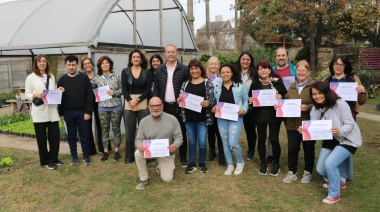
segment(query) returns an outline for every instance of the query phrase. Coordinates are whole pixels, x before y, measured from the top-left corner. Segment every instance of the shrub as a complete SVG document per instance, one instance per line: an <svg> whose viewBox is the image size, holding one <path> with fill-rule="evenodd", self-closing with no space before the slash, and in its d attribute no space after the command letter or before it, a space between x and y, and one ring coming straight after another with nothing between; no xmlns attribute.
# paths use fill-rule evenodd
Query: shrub
<svg viewBox="0 0 380 212"><path fill-rule="evenodd" d="M13 159L10 157L4 157L6 158L2 158L0 162L0 166L9 166L13 164Z"/></svg>
<svg viewBox="0 0 380 212"><path fill-rule="evenodd" d="M365 70L363 64L359 62L356 68L356 76L358 76L361 82L364 87L368 92L369 98L375 98L377 94L377 90L379 83L380 85L380 80L375 70Z"/></svg>

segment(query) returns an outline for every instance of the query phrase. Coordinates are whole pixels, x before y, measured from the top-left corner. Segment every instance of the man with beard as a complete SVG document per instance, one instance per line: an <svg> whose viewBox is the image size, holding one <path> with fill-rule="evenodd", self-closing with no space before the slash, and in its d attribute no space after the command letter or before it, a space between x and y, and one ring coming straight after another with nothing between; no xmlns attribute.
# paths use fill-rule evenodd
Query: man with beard
<svg viewBox="0 0 380 212"><path fill-rule="evenodd" d="M152 97L150 100L148 105L150 114L141 120L135 142L137 149L135 152L135 157L137 168L138 168L140 181L136 187L136 189L143 189L149 183L146 159L144 156L144 151L148 150L143 146L143 140L160 139L169 139L169 144L168 148L171 156L157 158L156 172L160 173L161 179L165 182L171 182L174 176L175 162L174 164L175 152L181 145L183 141L181 129L177 118L167 113L163 112L163 103L161 99L157 97Z"/></svg>

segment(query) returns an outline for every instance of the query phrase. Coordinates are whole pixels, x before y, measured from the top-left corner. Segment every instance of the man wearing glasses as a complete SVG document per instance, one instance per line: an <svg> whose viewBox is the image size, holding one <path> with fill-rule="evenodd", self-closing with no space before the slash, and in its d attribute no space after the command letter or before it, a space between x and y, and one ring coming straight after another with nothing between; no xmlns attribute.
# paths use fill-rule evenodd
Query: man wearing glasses
<svg viewBox="0 0 380 212"><path fill-rule="evenodd" d="M148 106L151 114L141 120L135 142L137 149L135 152L135 157L137 168L138 168L140 181L136 187L136 189L143 189L149 182L146 162L146 158L144 158L144 153L147 149L143 145L143 140L160 139L169 139L169 144L168 148L171 156L157 158L157 162L156 171L160 173L161 179L165 182L170 182L173 180L175 165L174 161L175 155L175 151L181 146L183 139L181 129L177 118L167 113L163 112L163 103L161 99L157 97L154 97L150 99Z"/></svg>

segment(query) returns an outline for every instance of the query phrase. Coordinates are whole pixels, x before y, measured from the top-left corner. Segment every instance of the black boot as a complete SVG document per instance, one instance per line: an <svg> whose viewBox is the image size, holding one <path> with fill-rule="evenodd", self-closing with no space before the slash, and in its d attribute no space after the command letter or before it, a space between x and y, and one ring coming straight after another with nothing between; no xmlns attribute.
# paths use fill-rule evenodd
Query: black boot
<svg viewBox="0 0 380 212"><path fill-rule="evenodd" d="M212 161L216 158L216 154L214 149L210 149L209 154L209 156L208 161Z"/></svg>
<svg viewBox="0 0 380 212"><path fill-rule="evenodd" d="M218 161L219 165L224 166L226 165L225 157L224 154L219 154L218 157Z"/></svg>

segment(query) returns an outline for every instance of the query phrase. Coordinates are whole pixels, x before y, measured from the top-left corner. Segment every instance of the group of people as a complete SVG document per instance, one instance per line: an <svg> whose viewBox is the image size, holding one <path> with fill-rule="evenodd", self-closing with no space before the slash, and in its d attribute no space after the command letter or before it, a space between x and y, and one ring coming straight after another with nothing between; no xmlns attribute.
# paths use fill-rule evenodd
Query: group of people
<svg viewBox="0 0 380 212"><path fill-rule="evenodd" d="M122 158L119 152L121 140L120 122L123 116L126 136L125 163L131 163L135 161L138 168L140 181L136 188L142 190L149 181L143 140L156 139L168 139L170 156L157 159L156 169L166 183L173 180L175 152L178 148L181 166L186 167L185 173L190 174L198 169L205 174L209 171L206 165L207 139L209 148L209 162L217 158L219 165L227 165L224 175L240 175L244 169L243 151L239 143L240 134L244 125L248 146L246 160L253 160L257 140L260 162L259 175L267 175L269 163L273 165L269 173L272 176L279 176L281 148L279 138L281 123L285 124L288 141L288 172L282 182L289 183L297 180L298 156L302 142L304 153L304 170L301 183L310 183L314 166L315 154L315 141L302 141L301 122L307 120L332 119L333 140L323 141L316 168L317 172L326 179L327 183L323 185L328 191L328 195L322 202L330 204L340 201L340 190L345 188L346 179L352 179L353 168L351 156L362 143L360 132L355 120L360 105L364 104L368 97L367 92L353 73L350 62L345 56L335 56L330 65L330 76L323 80L315 82L312 78L309 64L304 60L299 62L294 66L288 62L288 52L284 47L277 48L275 56L277 63L273 68L267 60L259 61L256 66L251 52L242 52L237 65L221 64L215 56L209 59L205 68L198 59L192 59L187 66L177 60L178 52L175 45L170 44L165 47L166 64L159 55L153 55L150 59L150 70L145 55L138 49L130 51L128 66L119 75L113 71L113 60L107 56L100 57L97 62L97 74L94 73L94 64L90 58L85 58L80 65L84 73L77 70L78 58L70 55L65 58L67 73L60 78L57 85L44 55L37 56L34 62L34 72L27 77L25 85L27 99L43 98L47 95L42 90L57 89L63 91L61 105L32 105L31 116L34 124L39 151L41 165L51 169L63 164L58 158L59 146L59 132L58 121L62 120L67 126L67 136L72 158L70 165L78 165L77 136L78 130L82 147L84 164L91 164L90 156L97 153L93 136L91 121L95 120L96 130L102 134L98 138L98 151L102 153L101 162L109 159L111 147L109 134L112 126L114 138L114 160L118 161ZM277 99L301 99L301 118L276 118L277 105L265 107L253 107L252 90L275 89ZM329 82L358 82L358 101L348 102L341 99L329 86ZM218 102L234 104L239 106L237 121L215 117ZM179 107L184 92L202 97L201 112ZM112 98L96 103L92 89L109 85L107 92ZM282 78L294 76L294 81L287 89ZM198 167L196 163L198 146ZM268 138L268 148L265 147ZM94 111L95 118L91 119ZM218 149L216 154L216 141Z"/></svg>

